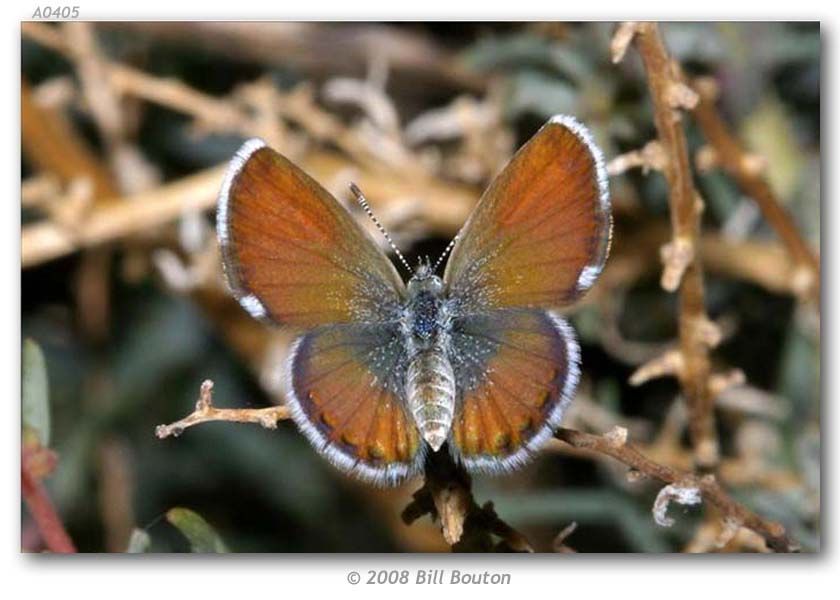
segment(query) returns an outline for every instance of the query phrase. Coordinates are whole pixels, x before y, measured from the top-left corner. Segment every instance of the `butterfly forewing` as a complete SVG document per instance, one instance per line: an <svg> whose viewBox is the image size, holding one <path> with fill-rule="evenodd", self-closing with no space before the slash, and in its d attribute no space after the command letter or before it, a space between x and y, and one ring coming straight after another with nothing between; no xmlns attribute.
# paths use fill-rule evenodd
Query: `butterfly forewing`
<svg viewBox="0 0 840 600"><path fill-rule="evenodd" d="M445 277L451 296L459 301L463 312L512 307L548 308L561 306L574 301L591 287L601 270L608 252L611 229L611 222L606 173L601 153L584 127L570 117L560 116L552 119L518 152L487 189L461 233L447 265Z"/></svg>
<svg viewBox="0 0 840 600"><path fill-rule="evenodd" d="M574 392L579 376L579 348L571 328L563 319L548 311L529 309L507 309L456 319L453 324L452 343L456 381L458 392L456 413L450 438L452 454L471 471L495 473L512 470L528 461L560 422Z"/></svg>
<svg viewBox="0 0 840 600"><path fill-rule="evenodd" d="M254 316L273 323L307 328L330 323L385 321L395 316L405 288L393 265L344 207L316 182L280 154L270 149L260 140L251 140L242 147L231 163L220 194L217 223L225 271L230 287L243 306Z"/></svg>

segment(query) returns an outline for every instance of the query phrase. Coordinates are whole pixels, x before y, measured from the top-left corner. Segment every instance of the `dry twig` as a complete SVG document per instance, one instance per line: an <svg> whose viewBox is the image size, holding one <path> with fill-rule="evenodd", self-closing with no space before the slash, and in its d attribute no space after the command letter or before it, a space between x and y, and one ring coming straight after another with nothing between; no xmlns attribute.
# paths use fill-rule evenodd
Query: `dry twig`
<svg viewBox="0 0 840 600"><path fill-rule="evenodd" d="M784 526L776 522L764 519L730 497L719 484L714 476L683 472L653 461L622 439L623 435L595 435L569 429L561 428L555 434L556 438L578 449L594 452L600 455L608 456L649 477L680 488L698 489L706 502L717 509L724 518L756 532L766 540L768 547L778 552L794 552L799 550L799 545L787 535Z"/></svg>
<svg viewBox="0 0 840 600"><path fill-rule="evenodd" d="M610 176L615 176L624 173L633 168L641 168L645 175L652 170L663 171L668 163L668 158L662 146L659 141L653 140L647 144L640 150L636 150L617 156L608 163L607 167L607 171Z"/></svg>
<svg viewBox="0 0 840 600"><path fill-rule="evenodd" d="M791 216L782 206L763 174L762 169L756 167L754 157L745 150L729 129L715 107L718 91L716 82L709 78L698 78L692 83L699 94L700 102L692 113L710 145L714 155L714 163L720 166L733 177L744 192L757 203L764 216L779 236L794 261L797 268L791 283L800 295L809 297L818 303L820 284L820 261L798 230Z"/></svg>
<svg viewBox="0 0 840 600"><path fill-rule="evenodd" d="M479 507L471 493L471 477L460 467L456 466L446 450L428 454L424 484L413 496L413 500L404 510L402 516L404 522L409 525L426 514L439 518L443 537L453 550L459 552L494 551L533 552L533 548L525 536L500 519L495 512L491 501ZM494 543L492 536L500 537L502 542Z"/></svg>
<svg viewBox="0 0 840 600"><path fill-rule="evenodd" d="M21 204L23 208L34 208L43 206L49 204L50 200L60 195L62 190L60 182L54 174L48 173L44 173L29 178L21 182Z"/></svg>
<svg viewBox="0 0 840 600"><path fill-rule="evenodd" d="M73 231L49 220L25 226L22 233L22 264L24 268L42 263L86 247L90 247L144 232L171 222L186 213L208 209L214 206L225 166L206 170L152 190L134 195L124 201L112 203L108 207L96 208ZM478 197L471 188L430 180L423 188L416 188L413 181L401 180L397 175L355 171L358 175L355 179L366 191L373 204L390 198L392 203L400 198L407 201L421 194L424 200L416 217L438 231L455 232ZM341 156L328 151L310 153L302 162L305 169L321 181L327 181L341 173L347 174L348 162Z"/></svg>
<svg viewBox="0 0 840 600"><path fill-rule="evenodd" d="M213 406L212 401L212 395L213 381L205 380L201 385L199 398L194 411L186 417L168 425L159 425L156 429L156 436L161 439L171 436L178 437L186 428L203 423L215 421L221 421L258 424L267 429L275 429L278 422L290 418L290 413L286 406L275 406L257 409L220 409Z"/></svg>
<svg viewBox="0 0 840 600"><path fill-rule="evenodd" d="M562 530L558 534L553 541L552 546L554 552L561 553L576 553L576 550L570 547L566 544L566 540L572 535L577 528L577 522L572 522Z"/></svg>
<svg viewBox="0 0 840 600"><path fill-rule="evenodd" d="M624 38L633 38L645 66L654 109L655 123L660 144L667 158L663 170L669 189L669 200L673 233L671 242L661 249L665 266L662 278L662 286L669 291L679 290L679 332L682 367L677 374L691 413L690 431L698 465L711 470L720 458L714 420L714 401L708 383L710 371L709 350L715 338L710 332L710 322L705 312L703 275L699 255L701 201L693 185L685 134L682 127L681 109L694 107L697 102L696 94L684 85L678 63L670 59L656 23L640 23L620 27L616 35L619 40L614 43L615 57L620 58L629 41Z"/></svg>

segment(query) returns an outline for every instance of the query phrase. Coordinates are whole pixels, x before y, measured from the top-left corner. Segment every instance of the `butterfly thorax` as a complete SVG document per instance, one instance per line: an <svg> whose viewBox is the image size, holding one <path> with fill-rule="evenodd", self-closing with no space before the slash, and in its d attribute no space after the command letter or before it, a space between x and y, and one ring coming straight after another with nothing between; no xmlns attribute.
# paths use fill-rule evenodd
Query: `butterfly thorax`
<svg viewBox="0 0 840 600"><path fill-rule="evenodd" d="M413 300L411 310L411 334L421 346L427 346L433 343L439 328L439 321L441 305L440 299L435 296L431 291L422 290Z"/></svg>
<svg viewBox="0 0 840 600"><path fill-rule="evenodd" d="M407 286L408 294L408 300L405 307L403 322L403 332L406 337L407 347L414 350L427 350L440 343L445 337L448 329L444 301L444 284L440 278L432 274L426 265L421 265L412 277Z"/></svg>
<svg viewBox="0 0 840 600"><path fill-rule="evenodd" d="M409 364L406 374L405 391L408 407L424 439L436 452L442 445L451 430L455 401L455 380L447 349L449 332L443 295L444 285L440 278L431 274L426 266L421 266L408 284L409 297L404 315L403 332L409 355Z"/></svg>

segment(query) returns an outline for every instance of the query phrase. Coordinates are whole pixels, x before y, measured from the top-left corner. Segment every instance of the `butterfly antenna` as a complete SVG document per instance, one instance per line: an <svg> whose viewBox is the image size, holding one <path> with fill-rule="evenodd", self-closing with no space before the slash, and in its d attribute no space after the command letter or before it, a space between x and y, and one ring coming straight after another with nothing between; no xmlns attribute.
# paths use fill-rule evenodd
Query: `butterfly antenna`
<svg viewBox="0 0 840 600"><path fill-rule="evenodd" d="M355 196L359 204L373 222L379 231L384 237L400 261L409 273L413 274L414 270L410 267L405 258L396 245L388 233L377 218L373 213L366 199L361 191L356 184L351 182L349 186L351 191Z"/></svg>
<svg viewBox="0 0 840 600"><path fill-rule="evenodd" d="M446 257L451 251L458 240L460 236L456 235L450 242L435 263L432 272L436 272L438 268Z"/></svg>

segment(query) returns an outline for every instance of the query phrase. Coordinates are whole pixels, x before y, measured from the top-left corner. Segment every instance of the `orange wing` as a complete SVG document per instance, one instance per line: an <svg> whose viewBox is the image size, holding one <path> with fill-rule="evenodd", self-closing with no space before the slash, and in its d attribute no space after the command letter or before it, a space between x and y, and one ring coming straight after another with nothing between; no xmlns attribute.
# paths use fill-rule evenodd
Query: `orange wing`
<svg viewBox="0 0 840 600"><path fill-rule="evenodd" d="M254 317L274 323L308 328L329 323L386 321L395 316L405 287L392 263L341 205L315 181L281 155L267 147L262 140L254 139L245 143L231 162L219 196L217 225L224 266L229 285L240 302Z"/></svg>
<svg viewBox="0 0 840 600"><path fill-rule="evenodd" d="M406 361L402 338L397 325L335 325L322 327L301 337L294 343L287 365L288 394L287 403L297 424L315 448L341 470L377 484L393 485L421 471L424 457L420 436L412 418L405 412L402 391L403 372Z"/></svg>
<svg viewBox="0 0 840 600"><path fill-rule="evenodd" d="M549 308L570 303L591 287L603 267L609 248L611 224L607 176L601 152L594 144L588 131L572 117L559 116L553 118L525 145L520 149L487 189L459 236L446 269L445 280L452 296L462 303L465 313L495 308L516 307Z"/></svg>
<svg viewBox="0 0 840 600"><path fill-rule="evenodd" d="M496 473L514 470L529 460L559 424L573 396L579 377L579 348L570 325L559 317L548 311L515 309L495 311L454 320L452 333L453 361L457 387L456 412L449 441L453 456L470 471Z"/></svg>

